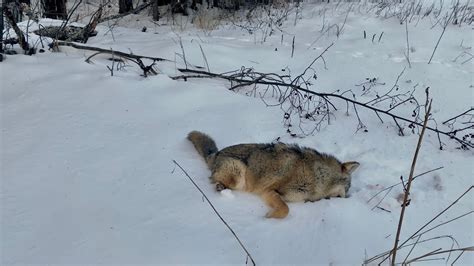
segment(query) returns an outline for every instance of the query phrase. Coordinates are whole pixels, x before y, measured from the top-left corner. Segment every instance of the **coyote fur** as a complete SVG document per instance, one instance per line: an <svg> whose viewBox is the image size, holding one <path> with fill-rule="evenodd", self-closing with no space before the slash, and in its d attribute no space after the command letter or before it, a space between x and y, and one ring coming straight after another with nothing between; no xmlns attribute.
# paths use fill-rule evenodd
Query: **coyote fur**
<svg viewBox="0 0 474 266"><path fill-rule="evenodd" d="M198 152L205 160L212 173L210 177L211 182L216 184L216 190L220 191L226 188L254 193L260 196L271 209L266 215L267 218L285 218L289 212L289 208L286 202L311 201L311 202L330 197L346 197L351 183L351 174L360 164L354 161L342 163L333 156L321 153L313 149L280 143L262 144L240 144L227 147L219 151L213 139L202 132L192 131L187 136Z"/></svg>

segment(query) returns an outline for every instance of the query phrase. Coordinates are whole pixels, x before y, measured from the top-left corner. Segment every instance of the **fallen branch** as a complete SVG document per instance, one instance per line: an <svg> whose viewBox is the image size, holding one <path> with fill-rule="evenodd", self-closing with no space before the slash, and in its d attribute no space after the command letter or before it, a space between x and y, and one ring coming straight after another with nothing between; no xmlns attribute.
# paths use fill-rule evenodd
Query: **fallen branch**
<svg viewBox="0 0 474 266"><path fill-rule="evenodd" d="M156 57L152 57L140 55L136 55L131 53L127 53L119 51L105 49L97 47L89 46L82 45L71 42L61 41L56 41L51 44L53 47L56 46L67 46L72 47L76 49L94 51L107 54L114 54L114 56L119 56L127 58L138 59L147 59L157 61L166 61L171 62L173 61L167 59Z"/></svg>
<svg viewBox="0 0 474 266"><path fill-rule="evenodd" d="M40 26L38 30L34 31L34 33L40 36L44 36L49 37L56 40L61 40L69 42L75 42L86 43L90 37L97 35L97 31L95 31L98 21L101 17L103 12L103 7L109 3L109 2L104 3L100 5L98 9L92 14L88 24L83 27L80 27L69 25L69 21L75 12L82 2L82 0L79 0L74 3L66 19L62 22L61 26L45 26L47 27Z"/></svg>
<svg viewBox="0 0 474 266"><path fill-rule="evenodd" d="M223 73L214 73L202 70L179 68L178 70L183 73L189 73L193 75L183 75L171 77L173 80L181 79L185 80L193 78L218 78L226 80L232 83L243 84L246 86L255 85L265 85L277 87L284 87L288 88L311 95L315 95L324 98L322 99L336 98L358 106L361 106L375 112L378 115L383 114L391 117L396 120L410 123L419 127L423 127L423 123L406 118L405 118L390 112L393 109L385 110L381 109L367 103L363 103L341 95L333 93L322 93L313 91L302 87L294 83L285 82L284 77L273 74L269 74L254 72L250 69L242 69L238 71ZM455 140L465 148L474 148L474 143L457 137L452 133L456 131L443 131L426 125L427 130L443 135Z"/></svg>
<svg viewBox="0 0 474 266"><path fill-rule="evenodd" d="M233 235L234 237L238 242L244 251L247 255L247 258L250 258L251 262L252 262L253 266L257 265L256 264L251 255L233 230L223 218L211 202L207 196L202 190L182 167L182 166L178 164L174 159L173 163L177 165L188 178L192 183L198 190L202 195L203 197L211 207L216 214Z"/></svg>
<svg viewBox="0 0 474 266"><path fill-rule="evenodd" d="M156 75L159 73L154 68L156 62L161 61L172 61L167 59L162 58L145 56L137 55L130 53L121 52L110 49L109 50L97 47L93 47L89 46L81 45L71 42L59 41L55 41L49 45L53 48L60 46L69 46L74 48L84 50L95 51L97 52L88 57L85 61L88 63L90 63L91 58L100 54L109 54L115 59L116 56L124 58L138 65L143 72L142 76L147 77L149 74ZM144 59L152 60L152 62L148 65L143 62L143 58Z"/></svg>

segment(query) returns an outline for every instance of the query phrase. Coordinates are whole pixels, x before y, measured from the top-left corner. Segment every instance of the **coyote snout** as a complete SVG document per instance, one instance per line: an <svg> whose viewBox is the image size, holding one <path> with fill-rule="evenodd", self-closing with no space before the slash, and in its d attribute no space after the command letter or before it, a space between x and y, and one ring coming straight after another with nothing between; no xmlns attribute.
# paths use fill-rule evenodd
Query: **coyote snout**
<svg viewBox="0 0 474 266"><path fill-rule="evenodd" d="M193 144L197 151L205 160L212 173L210 177L211 182L215 183L216 190L220 191L226 188L254 193L260 196L271 209L265 217L272 218L285 218L290 211L286 202L309 201L313 202L323 198L338 197L347 197L351 182L351 174L360 164L354 161L342 163L333 156L317 152L316 150L282 143L270 144L240 144L227 147L219 151L214 141L206 134L197 131L193 131L188 134L188 138Z"/></svg>

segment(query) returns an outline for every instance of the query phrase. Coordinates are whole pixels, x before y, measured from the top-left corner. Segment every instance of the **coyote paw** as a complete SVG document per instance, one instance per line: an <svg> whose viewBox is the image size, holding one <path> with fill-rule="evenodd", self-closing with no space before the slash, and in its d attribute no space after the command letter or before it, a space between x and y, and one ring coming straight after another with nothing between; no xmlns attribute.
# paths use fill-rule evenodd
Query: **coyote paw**
<svg viewBox="0 0 474 266"><path fill-rule="evenodd" d="M273 215L273 211L270 211L266 213L265 218L274 218Z"/></svg>
<svg viewBox="0 0 474 266"><path fill-rule="evenodd" d="M274 218L281 219L285 218L288 214L288 210L283 210L285 209L280 210L276 209L278 210L272 210L268 212L265 216L267 218Z"/></svg>
<svg viewBox="0 0 474 266"><path fill-rule="evenodd" d="M216 191L221 192L221 191L226 189L226 188L223 184L219 183L217 183L216 186Z"/></svg>

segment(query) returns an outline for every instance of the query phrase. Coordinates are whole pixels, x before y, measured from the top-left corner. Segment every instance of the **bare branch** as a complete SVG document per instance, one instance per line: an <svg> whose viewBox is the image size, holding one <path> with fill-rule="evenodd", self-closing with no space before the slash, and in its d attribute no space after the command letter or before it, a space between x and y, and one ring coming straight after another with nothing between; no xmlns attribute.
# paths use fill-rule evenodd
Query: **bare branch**
<svg viewBox="0 0 474 266"><path fill-rule="evenodd" d="M334 98L342 100L354 105L363 107L371 110L379 114L383 114L387 116L391 117L399 122L402 121L421 128L423 124L415 119L415 121L395 114L390 111L394 108L388 110L384 110L373 106L374 101L370 101L363 103L339 94L331 93L325 93L315 92L309 89L310 83L304 79L304 73L300 75L288 82L284 77L274 74L267 74L255 72L251 69L242 69L239 71L232 72L225 74L213 73L201 70L185 69L180 68L179 71L183 73L190 73L194 76L189 76L185 75L172 77L172 79L203 78L219 78L239 84L246 84L242 86L247 86L256 84L273 86L277 88L289 88L291 91L281 91L281 95L287 95L280 99L280 103L298 96L311 100L313 95L323 98L323 105L329 104L336 109L332 103L328 99ZM455 140L464 147L469 148L474 148L474 143L464 139L455 136L452 131L442 131L434 127L426 126L427 130L443 135ZM322 113L324 117L328 117L329 111L319 106L311 113L301 115L310 118L317 112ZM384 94L388 96L388 93L394 89L397 85L394 85L391 90ZM304 85L308 88L304 88L300 85ZM397 79L402 75L402 71ZM314 60L310 65L314 64ZM272 79L267 78L272 76ZM416 112L417 116L420 113ZM310 68L308 67L305 72Z"/></svg>

